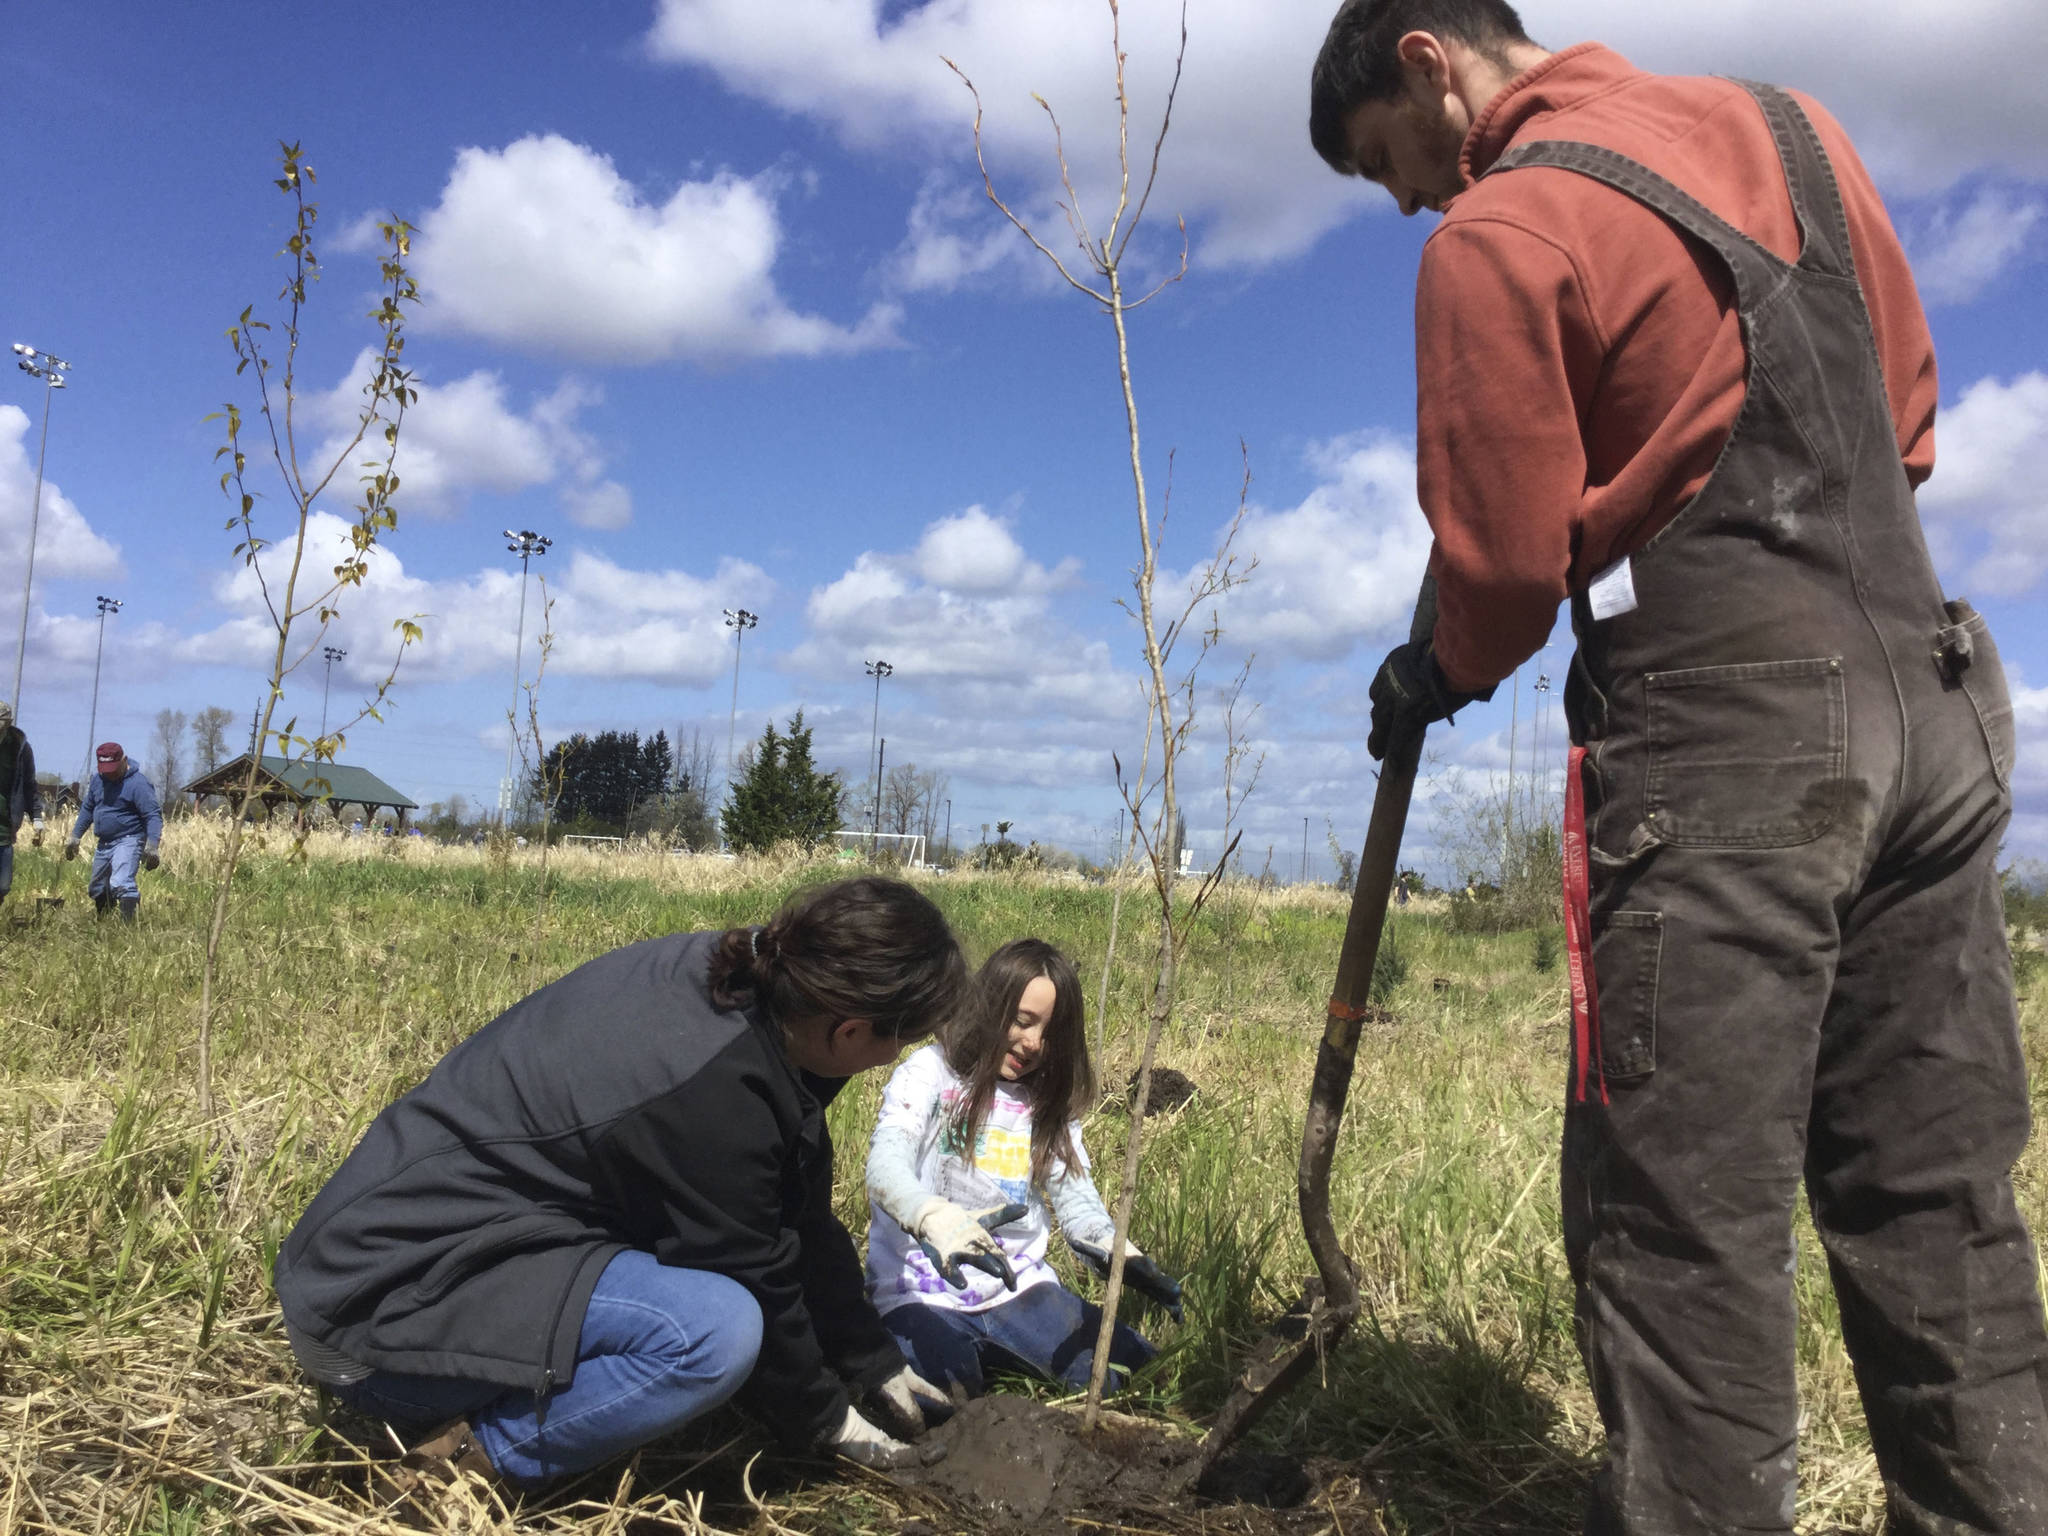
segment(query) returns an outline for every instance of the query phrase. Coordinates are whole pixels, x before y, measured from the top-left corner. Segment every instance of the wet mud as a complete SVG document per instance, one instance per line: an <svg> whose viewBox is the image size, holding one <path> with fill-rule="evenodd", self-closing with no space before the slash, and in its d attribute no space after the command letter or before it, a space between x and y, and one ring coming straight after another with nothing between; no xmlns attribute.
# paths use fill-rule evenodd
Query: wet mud
<svg viewBox="0 0 2048 1536"><path fill-rule="evenodd" d="M1198 1490L1195 1485L1200 1440L1154 1422L1105 1412L1095 1434L1082 1433L1078 1411L995 1394L972 1401L928 1437L944 1457L897 1480L941 1498L963 1516L963 1527L1025 1536L1070 1535L1095 1523L1114 1529L1126 1523L1154 1530L1231 1530L1258 1535L1329 1529L1332 1503L1342 1501L1348 1530L1362 1536L1380 1529L1368 1495L1338 1467L1277 1455L1242 1454L1226 1458Z"/></svg>

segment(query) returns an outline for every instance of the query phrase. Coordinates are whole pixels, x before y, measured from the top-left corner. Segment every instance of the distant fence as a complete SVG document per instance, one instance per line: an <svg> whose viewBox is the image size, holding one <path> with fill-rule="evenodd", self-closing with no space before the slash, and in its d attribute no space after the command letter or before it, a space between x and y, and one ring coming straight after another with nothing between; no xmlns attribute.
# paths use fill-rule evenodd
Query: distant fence
<svg viewBox="0 0 2048 1536"><path fill-rule="evenodd" d="M623 848L624 838L616 836L582 835L565 835L562 839L564 845L577 844L592 844Z"/></svg>
<svg viewBox="0 0 2048 1536"><path fill-rule="evenodd" d="M926 838L921 834L891 834L868 832L841 831L831 834L839 843L842 849L842 857L853 857L872 848L879 850L881 845L888 845L889 850L911 867L921 868L925 866Z"/></svg>

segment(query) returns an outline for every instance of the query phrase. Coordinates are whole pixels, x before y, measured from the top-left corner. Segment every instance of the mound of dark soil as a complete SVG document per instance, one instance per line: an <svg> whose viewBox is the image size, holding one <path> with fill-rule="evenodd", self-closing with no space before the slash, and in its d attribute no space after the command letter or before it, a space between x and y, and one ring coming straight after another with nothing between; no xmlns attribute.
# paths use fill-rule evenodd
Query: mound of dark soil
<svg viewBox="0 0 2048 1536"><path fill-rule="evenodd" d="M1152 1073L1143 1114L1149 1116L1178 1110L1199 1094L1198 1086L1189 1076L1175 1069L1156 1066ZM1128 1101L1135 1105L1139 1074L1134 1071L1127 1082L1126 1095Z"/></svg>
<svg viewBox="0 0 2048 1536"><path fill-rule="evenodd" d="M1367 1536L1382 1528L1355 1479L1333 1476L1337 1469L1279 1455L1227 1457L1199 1491L1193 1486L1200 1441L1149 1421L1106 1412L1095 1434L1082 1433L1079 1412L1000 1394L972 1401L930 1437L946 1451L943 1459L917 1471L897 1474L899 1481L941 1496L981 1529L1025 1536L1068 1536L1092 1523L1116 1530L1127 1523L1157 1531L1224 1529L1267 1536L1327 1529L1333 1500L1342 1501L1349 1533ZM1215 1522L1226 1510L1231 1517L1224 1526Z"/></svg>

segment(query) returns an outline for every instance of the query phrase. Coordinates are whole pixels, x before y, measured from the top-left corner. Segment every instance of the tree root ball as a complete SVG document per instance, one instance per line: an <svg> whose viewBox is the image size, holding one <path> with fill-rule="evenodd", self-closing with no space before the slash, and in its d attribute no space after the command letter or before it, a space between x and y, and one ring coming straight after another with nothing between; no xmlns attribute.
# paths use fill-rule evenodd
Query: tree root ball
<svg viewBox="0 0 2048 1536"><path fill-rule="evenodd" d="M1229 1530L1277 1535L1327 1529L1332 1496L1367 1517L1372 1505L1358 1483L1332 1464L1307 1464L1290 1456L1242 1454L1226 1458L1197 1490L1198 1439L1156 1422L1105 1411L1094 1434L1083 1433L1078 1407L1057 1407L1019 1397L996 1395L971 1401L928 1438L945 1455L927 1467L897 1474L898 1481L941 1497L976 1529L1025 1536L1072 1536L1076 1519L1117 1528L1126 1521L1155 1531L1210 1530L1219 1505L1231 1507ZM1355 1529L1372 1531L1378 1523L1369 1517Z"/></svg>

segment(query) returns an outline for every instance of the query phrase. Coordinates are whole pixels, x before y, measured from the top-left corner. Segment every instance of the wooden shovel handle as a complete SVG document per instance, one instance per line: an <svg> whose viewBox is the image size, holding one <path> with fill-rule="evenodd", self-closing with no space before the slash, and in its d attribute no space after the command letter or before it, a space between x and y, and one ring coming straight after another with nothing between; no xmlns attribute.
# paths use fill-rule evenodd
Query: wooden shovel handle
<svg viewBox="0 0 2048 1536"><path fill-rule="evenodd" d="M1381 770L1364 847L1356 874L1351 906L1313 1079L1298 1169L1298 1198L1306 1237L1323 1282L1325 1303L1333 1312L1355 1313L1358 1292L1353 1266L1344 1254L1330 1214L1329 1181L1335 1146L1348 1095L1362 1023L1368 1016L1370 986L1394 881L1425 732L1418 728L1391 739ZM1426 640L1435 628L1436 590L1433 575L1424 575L1409 632L1414 641Z"/></svg>

